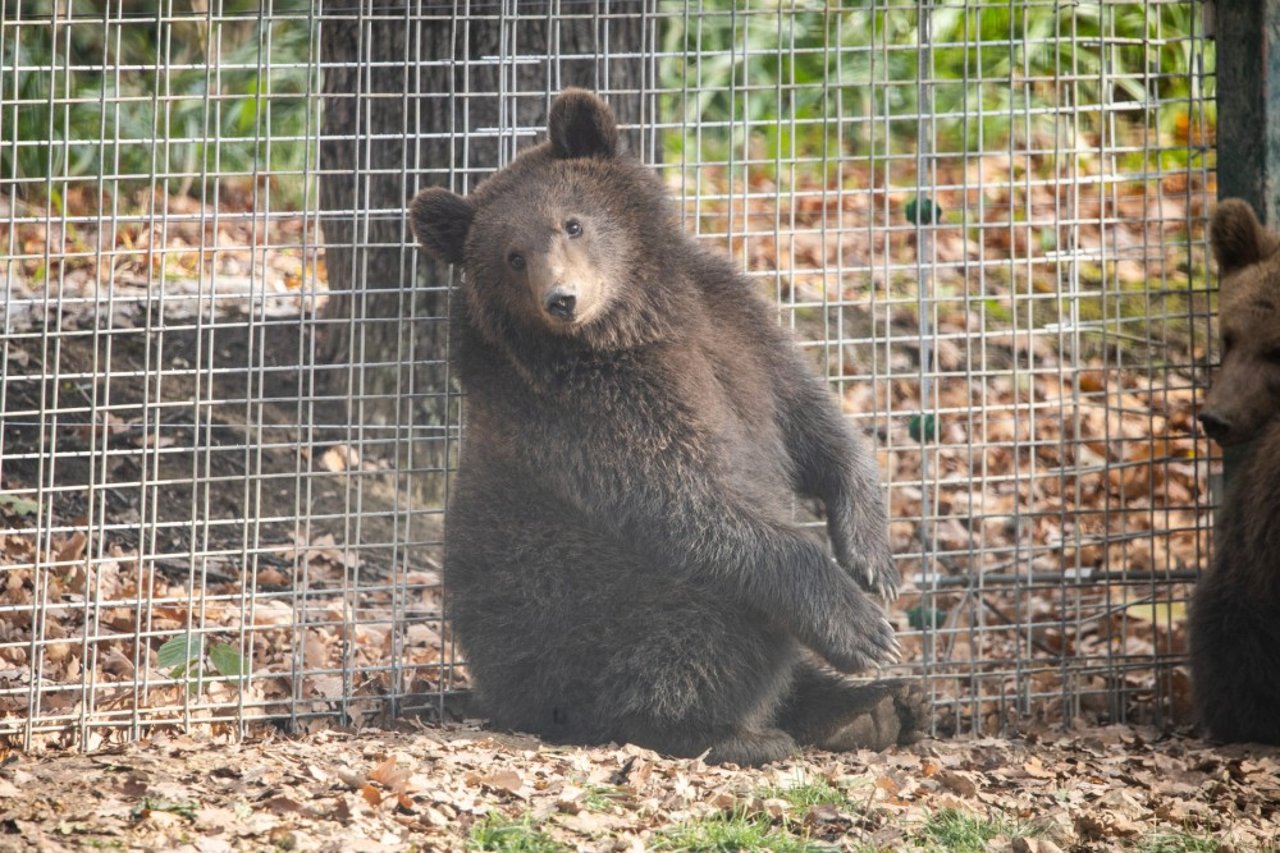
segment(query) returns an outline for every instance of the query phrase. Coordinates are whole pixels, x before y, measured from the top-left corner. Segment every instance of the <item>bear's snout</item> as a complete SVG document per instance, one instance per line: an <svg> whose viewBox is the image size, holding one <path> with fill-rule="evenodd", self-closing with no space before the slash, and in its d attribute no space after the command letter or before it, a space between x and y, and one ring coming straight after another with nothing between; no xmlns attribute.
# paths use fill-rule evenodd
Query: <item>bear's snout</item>
<svg viewBox="0 0 1280 853"><path fill-rule="evenodd" d="M573 320L577 301L576 295L568 289L557 287L545 296L544 307L547 312L558 319L568 321Z"/></svg>
<svg viewBox="0 0 1280 853"><path fill-rule="evenodd" d="M1197 416L1206 434L1215 441L1220 441L1231 433L1231 424L1227 419L1211 411L1200 411Z"/></svg>

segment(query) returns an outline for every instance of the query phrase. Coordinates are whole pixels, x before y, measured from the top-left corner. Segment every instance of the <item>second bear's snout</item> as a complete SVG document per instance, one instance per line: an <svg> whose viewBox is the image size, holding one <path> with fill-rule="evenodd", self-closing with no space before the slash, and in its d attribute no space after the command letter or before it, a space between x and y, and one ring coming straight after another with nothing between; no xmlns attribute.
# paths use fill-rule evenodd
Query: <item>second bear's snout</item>
<svg viewBox="0 0 1280 853"><path fill-rule="evenodd" d="M1219 440L1230 433L1231 426L1230 422L1211 411L1201 411L1197 416L1206 434L1211 438L1215 440Z"/></svg>

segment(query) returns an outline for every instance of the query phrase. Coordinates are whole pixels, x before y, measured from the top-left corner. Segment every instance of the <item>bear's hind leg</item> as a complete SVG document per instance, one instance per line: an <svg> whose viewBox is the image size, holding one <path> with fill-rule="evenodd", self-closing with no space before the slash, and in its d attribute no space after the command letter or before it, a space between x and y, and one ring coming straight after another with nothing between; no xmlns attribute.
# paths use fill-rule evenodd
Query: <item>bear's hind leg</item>
<svg viewBox="0 0 1280 853"><path fill-rule="evenodd" d="M894 745L908 745L924 736L928 722L928 697L922 684L902 679L887 679L864 685L853 684L839 675L826 672L808 664L800 664L796 669L793 686L778 715L778 725L800 743L834 751L844 751L861 748L881 750Z"/></svg>
<svg viewBox="0 0 1280 853"><path fill-rule="evenodd" d="M753 615L741 613L733 604L685 590L679 603L670 599L637 610L634 616L618 615L618 635L631 637L606 665L594 709L613 739L632 743L670 755L693 757L707 753L707 762L756 765L784 758L797 750L792 737L772 724L786 692L799 650L793 640L762 625Z"/></svg>

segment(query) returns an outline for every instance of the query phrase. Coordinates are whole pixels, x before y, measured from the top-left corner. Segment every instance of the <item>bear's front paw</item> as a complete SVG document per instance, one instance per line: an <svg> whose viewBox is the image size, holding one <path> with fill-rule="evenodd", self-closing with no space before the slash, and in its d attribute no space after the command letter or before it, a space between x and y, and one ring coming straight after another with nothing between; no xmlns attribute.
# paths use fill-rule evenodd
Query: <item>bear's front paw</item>
<svg viewBox="0 0 1280 853"><path fill-rule="evenodd" d="M897 599L900 577L886 537L878 537L872 541L832 529L832 542L836 561L855 581L860 587L888 601Z"/></svg>
<svg viewBox="0 0 1280 853"><path fill-rule="evenodd" d="M900 577L894 557L886 545L882 552L873 554L868 567L865 572L870 581L867 589L887 602L891 602L897 599L900 585Z"/></svg>
<svg viewBox="0 0 1280 853"><path fill-rule="evenodd" d="M841 609L829 625L821 626L819 641L814 649L839 671L848 674L863 672L876 666L894 663L899 659L901 649L891 624L878 606L859 591L852 590L855 596L850 606Z"/></svg>

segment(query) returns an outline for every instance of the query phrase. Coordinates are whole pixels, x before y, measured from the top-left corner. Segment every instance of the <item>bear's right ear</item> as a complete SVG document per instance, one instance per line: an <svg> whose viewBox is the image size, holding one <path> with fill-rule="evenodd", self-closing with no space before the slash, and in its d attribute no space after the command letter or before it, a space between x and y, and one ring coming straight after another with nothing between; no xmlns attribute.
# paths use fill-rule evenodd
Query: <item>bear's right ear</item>
<svg viewBox="0 0 1280 853"><path fill-rule="evenodd" d="M410 207L410 223L421 245L438 258L452 264L459 265L463 263L465 240L475 214L474 207L464 198L442 188L429 188L420 192L412 201Z"/></svg>
<svg viewBox="0 0 1280 853"><path fill-rule="evenodd" d="M1242 199L1233 198L1222 201L1215 211L1210 226L1210 243L1221 274L1225 275L1268 258L1277 251L1280 241L1259 223L1250 205Z"/></svg>
<svg viewBox="0 0 1280 853"><path fill-rule="evenodd" d="M597 96L583 89L568 88L552 103L548 120L548 131L553 152L557 158L566 159L593 157L607 159L615 157L618 151L619 136L615 118L609 106Z"/></svg>

